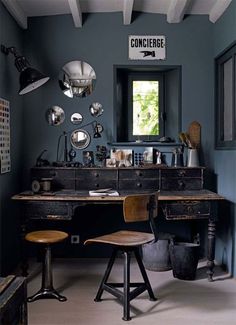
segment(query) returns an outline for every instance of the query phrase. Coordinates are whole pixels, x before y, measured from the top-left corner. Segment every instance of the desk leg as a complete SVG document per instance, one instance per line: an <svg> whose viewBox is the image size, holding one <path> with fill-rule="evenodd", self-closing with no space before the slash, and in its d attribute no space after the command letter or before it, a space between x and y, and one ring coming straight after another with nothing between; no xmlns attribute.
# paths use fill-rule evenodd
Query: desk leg
<svg viewBox="0 0 236 325"><path fill-rule="evenodd" d="M207 263L208 269L207 273L208 277L208 281L211 282L213 281L213 276L214 272L213 270L215 265L214 261L215 257L215 237L216 225L215 221L209 219L208 226L208 256L207 254L208 261Z"/></svg>
<svg viewBox="0 0 236 325"><path fill-rule="evenodd" d="M22 276L27 277L28 273L28 267L29 267L28 263L28 259L27 248L25 240L25 236L27 228L27 220L23 219L23 220L21 223L21 235L20 233L21 239L21 260L20 267Z"/></svg>

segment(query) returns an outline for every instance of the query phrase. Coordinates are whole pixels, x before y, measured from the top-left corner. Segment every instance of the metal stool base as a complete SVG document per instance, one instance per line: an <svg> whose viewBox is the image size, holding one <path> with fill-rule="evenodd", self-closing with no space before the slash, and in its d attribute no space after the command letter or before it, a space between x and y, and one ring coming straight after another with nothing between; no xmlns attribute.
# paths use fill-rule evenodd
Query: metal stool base
<svg viewBox="0 0 236 325"><path fill-rule="evenodd" d="M41 289L33 295L27 298L28 303L29 302L34 302L35 300L42 299L56 299L62 302L66 301L67 299L66 297L61 295L54 289L53 284L52 268L51 261L51 247L48 243L45 247L45 251L44 258L42 265L42 282Z"/></svg>
<svg viewBox="0 0 236 325"><path fill-rule="evenodd" d="M62 302L66 301L67 299L66 297L59 294L56 290L52 288L53 289L45 289L43 288L38 291L38 292L31 296L27 298L27 301L30 302L34 302L35 300L44 299L48 299L48 298L52 299L56 299Z"/></svg>

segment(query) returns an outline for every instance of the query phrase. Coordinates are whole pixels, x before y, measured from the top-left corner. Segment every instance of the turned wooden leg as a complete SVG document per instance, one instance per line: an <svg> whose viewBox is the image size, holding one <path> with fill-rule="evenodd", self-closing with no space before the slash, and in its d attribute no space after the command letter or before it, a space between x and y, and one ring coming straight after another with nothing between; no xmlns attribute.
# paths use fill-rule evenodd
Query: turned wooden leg
<svg viewBox="0 0 236 325"><path fill-rule="evenodd" d="M215 254L215 238L216 224L214 221L210 220L209 219L208 226L208 256L207 254L208 261L207 263L208 269L207 273L208 277L208 281L212 282L213 280L214 269L215 263L214 264Z"/></svg>

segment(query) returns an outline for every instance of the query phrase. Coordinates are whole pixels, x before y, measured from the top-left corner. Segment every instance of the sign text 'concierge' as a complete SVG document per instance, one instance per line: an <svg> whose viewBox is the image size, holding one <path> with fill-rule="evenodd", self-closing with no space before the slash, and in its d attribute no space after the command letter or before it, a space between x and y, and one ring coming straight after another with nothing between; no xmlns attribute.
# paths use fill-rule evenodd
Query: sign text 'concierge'
<svg viewBox="0 0 236 325"><path fill-rule="evenodd" d="M166 57L166 45L165 36L144 36L130 35L129 38L129 59L136 60L164 60Z"/></svg>

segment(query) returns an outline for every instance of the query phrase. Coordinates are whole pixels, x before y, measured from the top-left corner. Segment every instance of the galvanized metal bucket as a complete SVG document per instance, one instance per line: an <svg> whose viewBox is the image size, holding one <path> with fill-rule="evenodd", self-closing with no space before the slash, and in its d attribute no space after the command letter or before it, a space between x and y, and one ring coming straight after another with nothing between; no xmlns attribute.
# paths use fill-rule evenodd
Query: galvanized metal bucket
<svg viewBox="0 0 236 325"><path fill-rule="evenodd" d="M172 268L170 259L169 246L171 239L172 241L174 237L175 236L170 234L164 233L160 233L158 236L158 241L153 243L150 243L142 245L142 255L143 263L146 269L152 271L159 271L157 272L171 270Z"/></svg>

